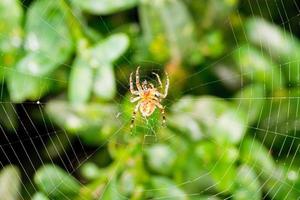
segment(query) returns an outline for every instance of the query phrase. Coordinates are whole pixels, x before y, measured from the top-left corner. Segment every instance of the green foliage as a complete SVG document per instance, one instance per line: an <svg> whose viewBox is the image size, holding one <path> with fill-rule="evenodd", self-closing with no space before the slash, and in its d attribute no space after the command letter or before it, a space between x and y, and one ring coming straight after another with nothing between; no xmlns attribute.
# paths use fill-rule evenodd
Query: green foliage
<svg viewBox="0 0 300 200"><path fill-rule="evenodd" d="M20 192L21 194L21 182L20 173L17 167L13 166L8 166L4 168L3 168L0 173L0 193L1 199L6 200L13 200L17 199L21 197Z"/></svg>
<svg viewBox="0 0 300 200"><path fill-rule="evenodd" d="M34 179L35 183L42 192L43 192L52 199L61 199L59 200L65 199L74 198L78 193L79 195L80 185L76 180L76 179L71 176L58 167L53 165L46 165L39 169L36 173Z"/></svg>
<svg viewBox="0 0 300 200"><path fill-rule="evenodd" d="M0 173L0 200L30 199L37 200L67 200L130 199L134 200L151 199L209 199L213 200L224 199L244 200L249 199L296 199L300 196L299 151L299 111L300 55L299 24L293 25L297 17L281 22L283 15L275 9L280 5L267 7L268 3L262 3L260 8L253 6L253 1L235 0L126 0L0 0L0 76L1 86L0 127L5 139L0 145L6 160L14 162L16 155L22 168L10 165L4 166ZM161 92L154 72L160 75L164 87L166 82L165 70L171 79L167 98L160 102L165 108L167 124L163 127L161 110L157 108L150 117L144 118L138 110L132 131L130 127L133 111L138 102L130 103L129 78L132 72L136 89L135 69L140 66L140 81L148 80ZM30 141L39 156L29 154L31 167L23 162L24 146L23 139ZM17 147L12 159L5 147L22 146L21 153ZM261 9L270 14L259 14Z"/></svg>

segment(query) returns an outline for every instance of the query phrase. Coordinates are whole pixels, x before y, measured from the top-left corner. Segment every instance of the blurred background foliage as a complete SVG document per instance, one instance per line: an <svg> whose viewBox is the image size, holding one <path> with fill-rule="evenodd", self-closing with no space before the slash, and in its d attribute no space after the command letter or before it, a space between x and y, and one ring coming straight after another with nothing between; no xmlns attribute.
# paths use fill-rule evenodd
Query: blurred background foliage
<svg viewBox="0 0 300 200"><path fill-rule="evenodd" d="M299 119L300 50L299 3L293 0L273 0L265 1L243 0L36 0L0 0L0 18L1 138L1 154L0 195L2 200L29 199L39 200L160 199L296 199L300 196L299 158L300 130ZM134 104L129 102L129 74L141 66L142 79L156 80L150 73L155 71L164 77L164 71L168 71L171 81L169 95L163 102L167 110L167 127L161 127L161 114L157 111L146 121L139 116L132 135L129 128Z"/></svg>

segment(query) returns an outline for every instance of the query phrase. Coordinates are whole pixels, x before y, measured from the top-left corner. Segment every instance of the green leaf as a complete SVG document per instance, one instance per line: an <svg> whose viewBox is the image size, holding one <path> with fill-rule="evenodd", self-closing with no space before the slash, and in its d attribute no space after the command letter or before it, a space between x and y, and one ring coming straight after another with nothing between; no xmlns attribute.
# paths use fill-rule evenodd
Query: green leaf
<svg viewBox="0 0 300 200"><path fill-rule="evenodd" d="M258 120L264 105L266 97L265 98L265 93L263 85L257 84L253 84L243 88L234 96L234 100L237 106L240 106L247 114L247 120L249 124L252 124Z"/></svg>
<svg viewBox="0 0 300 200"><path fill-rule="evenodd" d="M37 185L39 189L45 193L50 199L60 200L67 199L74 199L72 198L79 194L80 186L80 185L76 179L60 168L54 165L45 165L37 171L34 177L35 184Z"/></svg>
<svg viewBox="0 0 300 200"><path fill-rule="evenodd" d="M295 138L295 133L300 130L299 119L299 115L300 109L299 102L300 90L297 88L292 88L288 89L279 91L273 95L273 98L267 98L263 107L260 117L259 129L255 130L258 133L257 136L264 139L264 145L270 146L279 151L285 150L285 152L289 152L291 148L292 149L296 150L298 145L300 141Z"/></svg>
<svg viewBox="0 0 300 200"><path fill-rule="evenodd" d="M95 180L101 178L99 177L103 177L104 176L102 175L106 173L102 171L101 170L96 164L91 162L88 162L86 163L82 166L80 167L81 175L85 178L89 180Z"/></svg>
<svg viewBox="0 0 300 200"><path fill-rule="evenodd" d="M67 130L68 132L80 135L84 141L91 145L98 145L103 143L103 140L106 140L110 135L116 131L116 128L120 127L120 121L116 118L118 111L117 107L111 104L107 104L93 103L76 105L68 103L69 102L58 100L53 100L48 102L46 108L47 113L53 121L61 127Z"/></svg>
<svg viewBox="0 0 300 200"><path fill-rule="evenodd" d="M77 104L86 103L89 99L91 95L91 93L93 82L93 69L89 66L87 62L81 58L76 58L72 67L71 73L70 75L69 88L68 92L69 98L71 103Z"/></svg>
<svg viewBox="0 0 300 200"><path fill-rule="evenodd" d="M46 196L42 193L39 192L35 194L32 198L32 200L49 200L47 196Z"/></svg>
<svg viewBox="0 0 300 200"><path fill-rule="evenodd" d="M200 165L205 167L206 171L210 171L209 175L213 178L214 182L213 186L220 191L227 193L234 191L234 181L236 177L236 170L235 164L238 158L238 150L234 146L228 145L218 144L211 142L205 141L198 144L195 150L196 156L200 161Z"/></svg>
<svg viewBox="0 0 300 200"><path fill-rule="evenodd" d="M157 192L152 192L148 194L150 197L157 198L162 198L168 200L186 200L187 198L187 194L177 186L176 185L176 184L169 179L165 177L156 176L152 176L151 179L151 185L153 190Z"/></svg>
<svg viewBox="0 0 300 200"><path fill-rule="evenodd" d="M148 45L149 51L156 60L165 61L170 58L175 59L184 60L190 63L198 63L202 58L200 50L197 46L197 43L195 31L195 26L193 20L184 3L180 0L143 0L139 8L142 27L143 27L145 40Z"/></svg>
<svg viewBox="0 0 300 200"><path fill-rule="evenodd" d="M73 49L73 43L71 34L67 25L68 24L66 12L60 5L59 1L53 1L42 0L38 1L35 1L30 7L27 13L27 19L25 25L26 36L25 39L25 50L28 52L36 52L43 53L49 57L49 58L53 59L55 63L60 63L65 61L70 55Z"/></svg>
<svg viewBox="0 0 300 200"><path fill-rule="evenodd" d="M3 102L5 103L1 103L0 108L0 113L2 113L0 116L0 123L7 129L11 131L15 131L17 129L18 125L18 118L16 109L14 104L12 103L7 103Z"/></svg>
<svg viewBox="0 0 300 200"><path fill-rule="evenodd" d="M260 200L262 196L261 191L262 189L257 176L255 172L252 169L252 168L246 165L243 165L239 167L236 178L236 182L237 188L234 192L233 195L233 199L240 200L248 200L246 199Z"/></svg>
<svg viewBox="0 0 300 200"><path fill-rule="evenodd" d="M7 166L3 168L0 173L0 195L2 200L15 200L20 198L20 196L21 190L20 192L21 186L21 175L17 167L11 166Z"/></svg>
<svg viewBox="0 0 300 200"><path fill-rule="evenodd" d="M105 100L109 100L113 98L115 96L116 92L116 82L114 73L112 65L102 65L99 69L98 67L95 77L95 79L93 91L94 91L95 95Z"/></svg>
<svg viewBox="0 0 300 200"><path fill-rule="evenodd" d="M210 96L205 96L193 98L189 96L186 96L173 105L172 109L175 115L180 115L182 112L187 113L195 119L200 124L203 131L205 133L211 137L219 143L231 143L235 144L239 142L245 133L246 131L246 117L245 113L241 110L237 110L230 104L222 99Z"/></svg>
<svg viewBox="0 0 300 200"><path fill-rule="evenodd" d="M110 36L95 45L91 50L91 59L93 65L102 66L100 65L112 63L121 57L121 55L125 53L129 46L129 39L127 35L122 33L118 33Z"/></svg>
<svg viewBox="0 0 300 200"><path fill-rule="evenodd" d="M204 135L203 131L197 121L191 116L189 114L185 114L181 113L182 114L176 114L168 117L168 126L171 127L172 127L178 130L184 134L190 139L193 141L198 141L202 140Z"/></svg>
<svg viewBox="0 0 300 200"><path fill-rule="evenodd" d="M56 132L55 135L51 136L50 140L47 141L46 147L43 151L43 156L48 158L49 160L54 159L65 154L65 152L69 150L70 147L73 140L73 136L68 134L64 131L61 132Z"/></svg>
<svg viewBox="0 0 300 200"><path fill-rule="evenodd" d="M129 40L126 34L114 34L90 48L83 49L79 49L80 53L73 64L69 86L69 98L72 103L85 103L88 101L92 91L96 94L95 95L105 100L110 100L115 96L116 90L116 86L112 63L118 59L127 49L129 46ZM95 71L95 74L92 73Z"/></svg>
<svg viewBox="0 0 300 200"><path fill-rule="evenodd" d="M40 90L42 85L44 88L45 83L41 84L41 81L46 82L52 72L69 58L73 50L73 44L72 37L68 29L66 16L58 1L52 1L43 0L39 1L35 1L28 10L25 25L25 29L26 33L24 46L25 50L25 55L18 63L15 67L15 69L10 71L8 86L12 101L21 102L27 99L34 100L38 99L45 93L45 89ZM27 84L23 84L25 80Z"/></svg>
<svg viewBox="0 0 300 200"><path fill-rule="evenodd" d="M56 81L49 77L40 77L34 76L29 74L16 71L11 71L9 72L8 81L8 87L10 95L11 100L14 102L21 102L27 99L32 101L40 99L49 89L52 84Z"/></svg>
<svg viewBox="0 0 300 200"><path fill-rule="evenodd" d="M257 174L261 174L263 178L267 178L273 174L275 169L275 164L272 157L269 152L264 145L260 143L260 142L253 138L248 137L243 140L243 141L241 145L240 156L243 162L254 168L254 169Z"/></svg>
<svg viewBox="0 0 300 200"><path fill-rule="evenodd" d="M172 150L169 146L161 144L158 144L154 145L150 146L152 147L147 148L146 153L146 161L150 169L157 173L168 175L172 173L176 159L176 154L173 149Z"/></svg>
<svg viewBox="0 0 300 200"><path fill-rule="evenodd" d="M113 200L111 199L118 200L123 200L127 199L118 192L117 183L117 181L115 177L112 177L110 181L106 183L106 185L104 189L105 189L98 200Z"/></svg>
<svg viewBox="0 0 300 200"><path fill-rule="evenodd" d="M277 90L283 88L285 83L284 78L281 74L280 67L281 66L277 65L270 60L258 50L250 46L246 45L241 47L240 47L238 51L234 54L235 63L236 62L242 75L246 77L249 81L257 83L265 84L269 90L274 91L272 90Z"/></svg>
<svg viewBox="0 0 300 200"><path fill-rule="evenodd" d="M248 40L256 45L260 48L264 48L267 53L268 53L276 59L281 62L283 70L285 71L286 77L289 82L296 83L300 82L299 72L300 68L300 42L298 38L287 31L283 30L279 27L261 18L251 18L246 21L246 33Z"/></svg>
<svg viewBox="0 0 300 200"><path fill-rule="evenodd" d="M22 43L22 37L23 31L21 25L23 17L23 11L20 2L17 0L7 0L5 1L0 1L0 31L1 35L0 38L0 77L2 77L2 73L5 72L3 68L11 67L17 60L18 51Z"/></svg>
<svg viewBox="0 0 300 200"><path fill-rule="evenodd" d="M119 12L124 10L129 9L137 5L139 1L140 0L83 0L85 1L77 0L73 0L74 3L78 5L81 9L89 13L103 15L111 14Z"/></svg>
<svg viewBox="0 0 300 200"><path fill-rule="evenodd" d="M272 175L267 179L264 180L264 189L266 189L269 195L273 199L279 200L284 199L296 199L300 196L299 183L299 177L297 181L297 179L299 166L298 165L296 170L290 170L284 169L284 167L280 165L277 165L275 170L272 171Z"/></svg>

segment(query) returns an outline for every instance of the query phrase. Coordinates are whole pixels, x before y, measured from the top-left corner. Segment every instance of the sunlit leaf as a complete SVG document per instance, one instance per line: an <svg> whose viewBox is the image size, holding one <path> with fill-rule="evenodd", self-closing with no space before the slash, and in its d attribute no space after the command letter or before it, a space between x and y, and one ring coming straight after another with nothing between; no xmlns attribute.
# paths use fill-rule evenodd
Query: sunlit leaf
<svg viewBox="0 0 300 200"><path fill-rule="evenodd" d="M92 61L93 65L100 65L100 66L104 64L112 63L121 57L121 55L125 53L129 46L129 39L127 35L122 33L118 33L112 35L100 42L95 44L96 45L92 48L91 53Z"/></svg>
<svg viewBox="0 0 300 200"><path fill-rule="evenodd" d="M176 158L176 154L173 149L172 150L169 146L161 144L157 144L150 147L146 150L146 160L148 165L150 169L158 173L165 174L169 174L172 172L175 162Z"/></svg>
<svg viewBox="0 0 300 200"><path fill-rule="evenodd" d="M102 200L112 200L110 199L120 200L127 199L118 192L117 183L117 181L115 177L112 177L110 181L106 183L106 185L100 196L99 200L101 199Z"/></svg>
<svg viewBox="0 0 300 200"><path fill-rule="evenodd" d="M177 188L176 184L169 179L165 177L164 177L155 176L151 177L151 185L153 190L157 192L154 193L154 192L149 193L149 195L155 198L163 198L169 200L183 200L187 199L187 194L185 194L185 192L178 187Z"/></svg>
<svg viewBox="0 0 300 200"><path fill-rule="evenodd" d="M262 195L261 192L262 188L261 187L257 176L253 170L252 169L252 168L246 165L243 165L239 167L236 178L237 190L235 191L233 195L233 199L240 200L248 200L246 199L260 200Z"/></svg>
<svg viewBox="0 0 300 200"><path fill-rule="evenodd" d="M111 134L120 126L120 121L116 118L118 111L117 107L111 104L103 104L95 103L75 105L76 104L71 104L65 101L53 100L48 103L46 108L46 112L54 122L62 128L66 129L70 133L77 134L81 136L83 140L91 145L100 144Z"/></svg>
<svg viewBox="0 0 300 200"><path fill-rule="evenodd" d="M169 58L183 60L185 60L190 63L199 62L202 58L200 51L197 46L197 42L195 32L195 26L193 20L184 3L179 0L171 0L173 1L165 0L143 0L139 8L141 21L144 32L145 39L148 45L149 51L153 57L160 61L164 61Z"/></svg>
<svg viewBox="0 0 300 200"><path fill-rule="evenodd" d="M261 18L251 18L246 21L246 34L250 41L260 47L264 48L268 54L272 55L276 59L281 62L282 67L284 71L289 82L299 83L300 79L299 76L300 64L299 60L300 56L300 42L298 38L286 30L284 30L277 26L272 24L269 22Z"/></svg>
<svg viewBox="0 0 300 200"><path fill-rule="evenodd" d="M95 95L105 100L109 100L113 98L116 92L116 84L114 72L112 63L118 59L126 51L129 46L129 41L128 37L124 34L115 34L96 44L92 48L83 49L76 59L72 67L71 76L69 86L69 98L72 103L86 103L91 95L92 91L93 91Z"/></svg>
<svg viewBox="0 0 300 200"><path fill-rule="evenodd" d="M275 165L272 157L266 147L254 138L250 138L248 137L243 140L241 148L241 159L250 166L254 168L255 172L258 174L262 174L263 178L264 177L272 176L272 173L274 173L275 167Z"/></svg>
<svg viewBox="0 0 300 200"><path fill-rule="evenodd" d="M73 47L72 37L67 26L65 25L67 22L65 12L57 1L50 1L42 0L40 1L35 1L30 7L28 11L25 26L25 42L24 46L25 50L25 55L18 63L15 67L15 69L10 71L9 80L8 82L10 94L13 101L21 102L27 99L35 100L42 96L46 91L40 89L42 84L39 82L45 80L49 74L51 72L61 65L70 57ZM23 84L25 79L28 84ZM24 75L20 78L20 74Z"/></svg>
<svg viewBox="0 0 300 200"><path fill-rule="evenodd" d="M224 143L230 142L231 143L238 143L241 139L245 133L246 129L245 122L246 124L246 119L245 115L242 110L234 110L234 107L221 99L209 96L205 96L196 98L189 97L185 97L180 100L175 104L173 105L172 110L176 113L180 114L181 112L188 113L195 119L196 119L203 129L205 133L216 140L217 142Z"/></svg>
<svg viewBox="0 0 300 200"><path fill-rule="evenodd" d="M88 101L91 95L92 86L93 82L93 70L88 64L86 61L80 58L77 58L74 62L70 76L68 93L71 103L84 103Z"/></svg>
<svg viewBox="0 0 300 200"><path fill-rule="evenodd" d="M259 119L259 116L266 100L265 93L263 85L257 84L253 84L255 85L250 85L243 88L235 95L234 99L238 107L239 106L246 111L244 112L247 113L247 119L249 123L249 124L253 124L255 121Z"/></svg>
<svg viewBox="0 0 300 200"><path fill-rule="evenodd" d="M111 14L125 10L133 7L136 6L139 1L140 0L87 0L83 1L79 0L73 0L75 3L79 5L81 9L85 11L93 14L97 14L104 15Z"/></svg>
<svg viewBox="0 0 300 200"><path fill-rule="evenodd" d="M0 175L0 193L1 199L6 200L15 200L20 198L21 188L21 175L17 167L11 166L7 166L1 170Z"/></svg>
<svg viewBox="0 0 300 200"><path fill-rule="evenodd" d="M234 189L234 181L236 177L236 173L237 169L236 170L235 164L239 156L238 151L234 146L228 145L221 145L206 141L198 144L195 150L196 156L200 161L199 165L203 165L206 170L210 172L209 176L211 176L214 181L214 187L220 191L222 191L225 193L231 193Z"/></svg>
<svg viewBox="0 0 300 200"><path fill-rule="evenodd" d="M21 102L25 100L25 99L32 100L37 100L41 98L56 80L54 80L50 77L39 77L24 73L16 71L10 71L9 74L10 72L8 79L8 86L10 94L10 97L13 102Z"/></svg>
<svg viewBox="0 0 300 200"><path fill-rule="evenodd" d="M96 95L101 98L104 99L108 100L113 98L115 96L116 90L116 82L113 70L113 66L109 65L102 65L97 71L95 75L94 90L95 95Z"/></svg>
<svg viewBox="0 0 300 200"><path fill-rule="evenodd" d="M0 123L6 128L11 131L15 131L17 129L18 125L17 116L18 118L17 113L15 105L12 103L8 103L3 102L0 106L0 112L3 114L0 117Z"/></svg>
<svg viewBox="0 0 300 200"><path fill-rule="evenodd" d="M0 34L1 32L0 39L0 77L2 77L2 73L7 71L3 71L3 68L11 67L17 60L18 54L18 50L22 43L22 35L23 31L21 27L21 23L23 18L23 11L20 2L17 0L4 0L0 2Z"/></svg>
<svg viewBox="0 0 300 200"><path fill-rule="evenodd" d="M46 196L42 193L38 192L40 193L36 193L32 198L32 200L49 200L47 196Z"/></svg>
<svg viewBox="0 0 300 200"><path fill-rule="evenodd" d="M75 196L78 195L80 189L80 185L77 180L67 173L60 168L54 165L45 165L37 171L35 175L34 180L35 184L37 185L39 189L49 196L49 198L57 200L70 199Z"/></svg>
<svg viewBox="0 0 300 200"><path fill-rule="evenodd" d="M283 88L285 83L284 77L281 72L280 66L277 65L265 56L258 50L252 47L247 45L239 48L239 50L235 52L234 57L237 64L242 75L246 77L249 81L264 84L268 87L269 90L274 90L278 89Z"/></svg>

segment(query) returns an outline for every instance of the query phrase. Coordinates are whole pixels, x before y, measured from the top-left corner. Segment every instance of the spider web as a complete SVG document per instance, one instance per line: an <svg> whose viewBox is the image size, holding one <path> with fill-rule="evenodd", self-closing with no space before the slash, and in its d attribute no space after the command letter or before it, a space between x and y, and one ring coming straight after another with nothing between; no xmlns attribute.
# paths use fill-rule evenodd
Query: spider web
<svg viewBox="0 0 300 200"><path fill-rule="evenodd" d="M112 142L119 144L125 143L116 139L125 135L130 138L140 134L136 129L131 136L125 127L130 123L130 120L122 122L121 126L100 145L92 150L88 149L79 136L71 137L66 130L58 128L52 120L47 118L45 111L45 107L48 102L41 97L37 102L27 102L20 104L15 104L8 100L3 100L4 87L1 90L1 106L6 117L13 128L12 133L6 133L2 125L1 128L2 135L0 149L3 156L1 160L1 168L8 164L14 164L20 167L22 171L22 177L20 177L23 193L28 196L32 195L32 190L38 192L36 185L32 181L33 175L40 167L49 163L58 164L69 171L70 174L75 175L79 168L90 159L105 146ZM254 140L258 140L272 152L276 141L279 137L281 142L281 147L274 157L277 158L292 158L291 162L285 163L288 170L292 168L296 157L299 157L299 144L296 143L300 139L297 135L297 124L295 123L291 133L289 121L283 125L279 123L281 113L284 113L282 102L287 100L287 116L291 115L290 105L296 101L298 109L299 101L299 96L291 96L290 89L287 94L279 97L274 96L268 97L254 97L254 91L251 90L251 97L243 97L243 93L240 98L222 98L229 101L239 100L239 104L236 105L235 112L238 113L241 108L241 103L245 100L250 100L249 107L257 101L263 99L270 102L269 116L267 121L263 122L261 118L258 121L256 126L246 125L246 129L250 129ZM144 131L140 141L142 145L141 150L144 154L148 147L161 143L172 143L175 139L175 135L168 136L160 135L158 129L168 129L168 127L160 127L161 118L159 113L157 113L158 118L142 119L138 117L136 126ZM243 72L242 67L240 75L222 78L207 82L199 83L192 87L185 90L183 93L188 94L199 88L211 85L219 84L228 80L239 80L241 88L244 88L244 76L249 72ZM278 10L282 23L280 25L285 27L288 32L293 32L290 23L300 15L300 10L294 0L293 1L298 13L296 16L289 17L285 8L285 4L282 0L278 0L275 5ZM231 25L232 31L232 37L234 37L236 42L236 47L233 51L228 53L223 57L200 69L195 73L188 76L185 80L190 80L194 77L214 67L235 52L239 52L241 44L236 36L236 32ZM221 155L212 168L204 173L183 182L176 183L176 186L181 187L193 184L211 175L214 168L226 154ZM207 187L196 193L188 193L187 197L199 197L214 187L219 183L215 183ZM115 172L107 179L109 180L104 190L108 187L111 182L117 175L118 168L122 166L122 159L120 159L114 167ZM14 126L13 121L9 115L8 109L12 109L17 115L19 126L18 130ZM250 7L254 6L258 7L258 14L264 15L260 6L260 2L248 0L246 6ZM174 104L180 102L180 98L163 100L163 104L170 108ZM234 198L234 195L227 195L225 191L220 191L211 196L222 197L226 199ZM58 156L54 159L50 157L51 152L47 151L47 144L52 144ZM41 115L42 122L37 122L30 112L33 108ZM278 110L278 114L276 118L271 118L275 101L279 101ZM146 189L145 192L157 192L171 189L163 186L158 189ZM290 188L289 192L295 189L294 186L280 179L276 179L277 182L286 185ZM280 72L292 62L297 62L297 60L292 60L288 63L284 63L279 66ZM155 199L179 198L182 196L161 196ZM126 113L112 113L117 120ZM150 61L143 61L146 63L151 63L155 66L161 66L161 64ZM148 71L161 71L160 67L153 67ZM45 159L40 149L44 150L50 159ZM100 23L106 25L108 33L111 31L100 16ZM266 179L265 181L261 181L261 187L265 186L270 179ZM128 79L126 72L120 71L124 79ZM121 87L128 89L128 86L118 81ZM114 100L115 105L122 106L122 102ZM240 10L235 10L236 15L241 18ZM257 15L257 10L252 10L251 16ZM122 58L130 64L132 64L126 56ZM271 143L267 143L267 137L272 137ZM261 174L257 174L257 180L263 176L263 171ZM65 149L63 143L68 143L69 148ZM268 193L263 193L264 198L270 197ZM170 87L176 87L177 83L171 83ZM295 112L294 120L298 118L298 112ZM50 79L54 82L61 82L62 80ZM122 93L117 94L122 98L126 98ZM127 198L116 190L120 197ZM270 5L270 1L264 0L266 5ZM247 114L247 125L251 116ZM275 170L269 173L276 175L277 171ZM264 130L259 124L265 123ZM64 64L64 67L70 68L70 65ZM266 83L264 83L264 92L266 92ZM213 140L204 136L204 140ZM153 77L147 76L143 78L152 79ZM249 167L253 170L255 163ZM261 108L260 113L262 113L265 108ZM274 193L280 192L280 187ZM61 141L62 136L67 140ZM78 181L83 188L85 185ZM4 66L2 67L8 70L12 70ZM60 154L58 147L62 147ZM272 16L270 9L268 15ZM271 18L271 23L276 20ZM45 122L50 120L50 125ZM238 148L239 152L241 147L239 144ZM250 154L254 153L251 148ZM275 123L275 130L272 129ZM280 163L276 158L275 162ZM283 6L283 10L278 9ZM270 74L265 74L265 76L270 76ZM288 147L288 151L283 150ZM294 173L299 174L299 170ZM225 177L227 172L222 175ZM20 197L22 200L27 198ZM46 77L40 77L42 80ZM217 119L210 119L216 121L217 123ZM54 192L60 192L58 189ZM65 196L66 200L70 198ZM259 52L264 55L263 51ZM234 160L231 165L235 164Z"/></svg>

